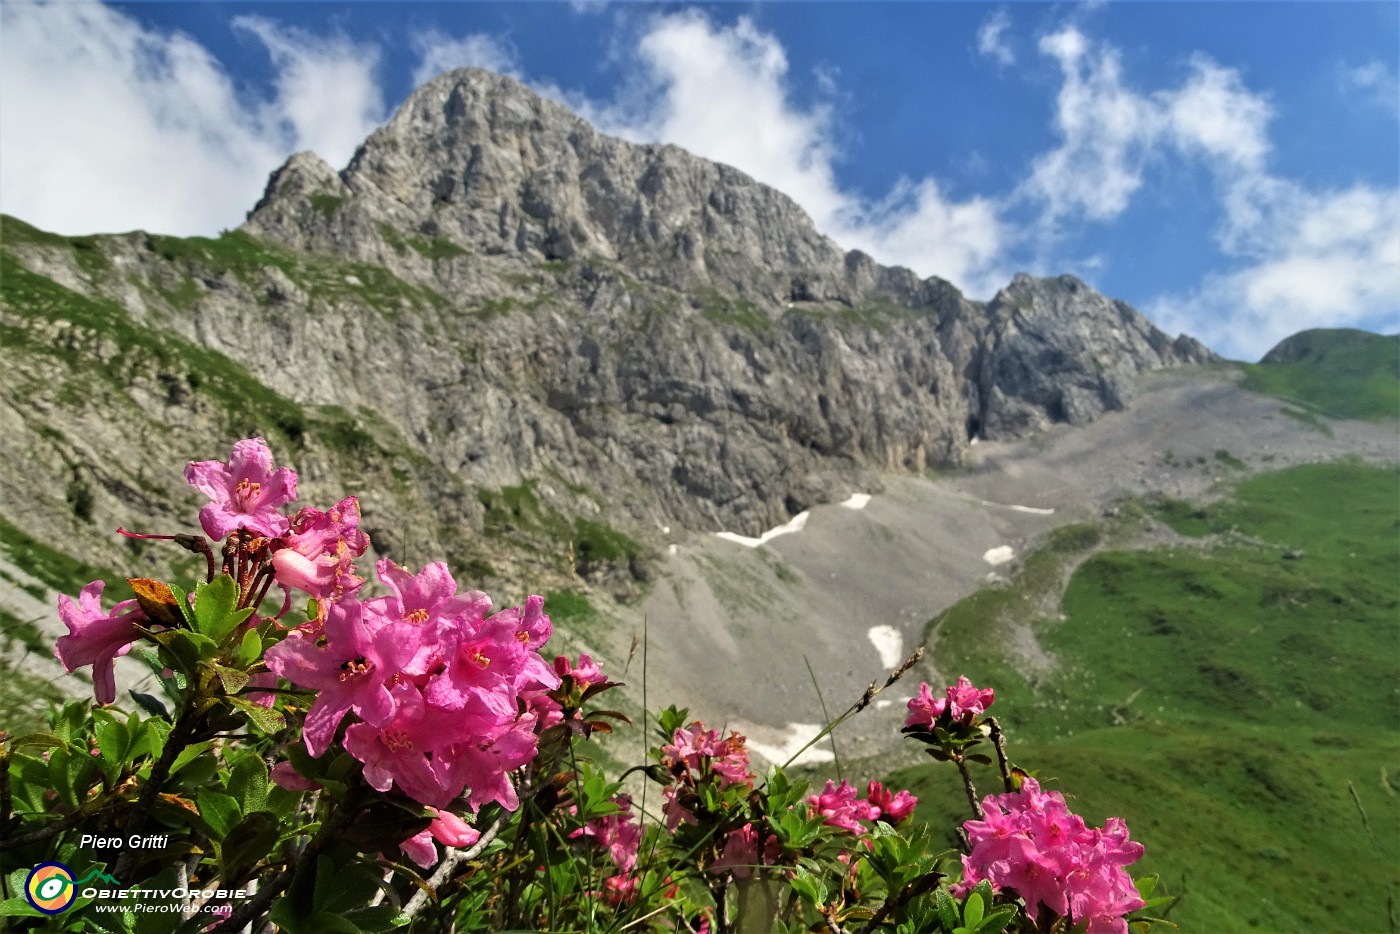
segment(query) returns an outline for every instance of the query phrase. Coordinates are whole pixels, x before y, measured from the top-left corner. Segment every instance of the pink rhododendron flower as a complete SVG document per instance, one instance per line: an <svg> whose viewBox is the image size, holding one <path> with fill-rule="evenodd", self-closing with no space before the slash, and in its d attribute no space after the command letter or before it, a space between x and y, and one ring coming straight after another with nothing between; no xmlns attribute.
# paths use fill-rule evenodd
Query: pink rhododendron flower
<svg viewBox="0 0 1400 934"><path fill-rule="evenodd" d="M893 794L879 782L871 781L868 786L867 801L873 810L879 810L878 818L892 824L898 823L909 817L914 811L918 799L905 789Z"/></svg>
<svg viewBox="0 0 1400 934"><path fill-rule="evenodd" d="M759 833L751 822L726 834L722 853L711 866L716 870L730 869L736 879L744 879L751 875L755 866L770 865L776 862L781 855L782 849L780 841L771 833L764 835L762 856L759 851Z"/></svg>
<svg viewBox="0 0 1400 934"><path fill-rule="evenodd" d="M99 704L112 704L116 696L114 658L127 654L132 643L141 637L135 626L147 619L135 600L121 601L105 614L101 608L101 598L106 582L99 580L90 583L81 590L76 604L67 594L58 598L59 616L70 632L56 640L55 654L68 672L92 664L95 697Z"/></svg>
<svg viewBox="0 0 1400 934"><path fill-rule="evenodd" d="M289 467L274 469L271 453L264 439L254 438L234 443L228 464L217 461L190 462L185 469L185 477L188 483L209 497L211 501L200 509L199 518L202 528L211 539L221 540L234 530L243 528L271 538L281 537L289 528L288 519L276 510L296 497L297 476Z"/></svg>
<svg viewBox="0 0 1400 934"><path fill-rule="evenodd" d="M276 763L270 771L270 776L274 783L283 788L290 791L306 791L319 789L322 785L301 775L292 765L289 761L283 760Z"/></svg>
<svg viewBox="0 0 1400 934"><path fill-rule="evenodd" d="M828 779L822 793L808 797L808 802L814 814L823 816L826 824L860 835L866 830L861 821L878 819L881 812L879 807L858 799L856 790L845 779L838 785Z"/></svg>
<svg viewBox="0 0 1400 934"><path fill-rule="evenodd" d="M950 716L956 721L969 725L975 716L983 713L994 701L995 693L993 688L978 689L964 676L960 676L955 685L947 687L948 708Z"/></svg>
<svg viewBox="0 0 1400 934"><path fill-rule="evenodd" d="M621 794L612 800L620 807L617 812L592 819L570 834L570 838L586 837L594 839L599 845L607 848L614 864L624 873L630 872L635 866L642 836L631 810L632 800L629 795Z"/></svg>
<svg viewBox="0 0 1400 934"><path fill-rule="evenodd" d="M434 840L455 848L470 846L479 839L480 833L456 815L448 811L428 807L434 817L428 828L402 842L400 846L402 851L423 869L429 869L438 862L438 853L434 844Z"/></svg>
<svg viewBox="0 0 1400 934"><path fill-rule="evenodd" d="M1126 932L1125 914L1145 906L1130 876L1121 868L1139 859L1144 848L1129 839L1126 825L1119 818L1110 818L1102 829L1088 828L1080 817L1070 812L1059 792L1043 793L1035 779L1025 779L1018 792L986 797L983 802L984 819L963 823L973 850L963 859L964 879L954 890L961 897L980 880L988 879L996 890L1011 888L1026 902L1028 917L1035 922L1041 909L1086 925L1089 931Z"/></svg>
<svg viewBox="0 0 1400 934"><path fill-rule="evenodd" d="M676 728L672 742L661 747L661 762L676 775L692 771L698 779L710 772L720 776L720 788L749 781L754 777L748 770L749 762L744 736L734 731L725 739L720 738L718 731L705 729L703 723L696 721L687 728Z"/></svg>
<svg viewBox="0 0 1400 934"><path fill-rule="evenodd" d="M577 666L571 666L567 657L562 655L556 657L553 666L554 673L561 679L570 675L579 689L585 689L592 684L603 683L606 679L599 667L588 654L579 654Z"/></svg>
<svg viewBox="0 0 1400 934"><path fill-rule="evenodd" d="M538 750L533 718L527 714L521 717L488 742L478 745L458 743L435 755L435 767L445 787L452 791L452 797L457 797L465 788L470 788L469 805L473 812L494 800L507 810L514 811L519 807L519 799L509 777L510 772L527 764L534 758Z"/></svg>
<svg viewBox="0 0 1400 934"><path fill-rule="evenodd" d="M946 712L952 720L965 726L971 725L975 717L992 704L995 694L992 688L978 689L964 676L960 676L955 684L945 688L944 697L935 697L929 685L921 681L918 695L908 701L909 714L905 722L905 727L921 727L930 730L935 722Z"/></svg>
<svg viewBox="0 0 1400 934"><path fill-rule="evenodd" d="M302 730L308 751L317 758L326 751L346 713L353 709L361 718L376 726L385 724L395 712L388 685L417 648L413 627L393 623L373 631L359 602L350 597L331 606L323 631L316 635L295 631L264 654L269 670L298 686L319 691Z"/></svg>
<svg viewBox="0 0 1400 934"><path fill-rule="evenodd" d="M456 734L455 725L459 718L454 712L433 710L425 705L417 686L401 681L392 686L393 717L380 727L364 722L353 723L346 730L344 744L347 751L364 764L363 774L366 782L379 791L386 792L393 787L420 803L436 807L446 807L461 792L462 784L451 784L443 777L443 762L430 759L430 754L451 744Z"/></svg>
<svg viewBox="0 0 1400 934"><path fill-rule="evenodd" d="M910 712L904 724L905 727L918 726L931 728L933 723L947 708L947 697L941 697L935 698L929 685L925 682L920 682L918 695L908 701L907 706Z"/></svg>

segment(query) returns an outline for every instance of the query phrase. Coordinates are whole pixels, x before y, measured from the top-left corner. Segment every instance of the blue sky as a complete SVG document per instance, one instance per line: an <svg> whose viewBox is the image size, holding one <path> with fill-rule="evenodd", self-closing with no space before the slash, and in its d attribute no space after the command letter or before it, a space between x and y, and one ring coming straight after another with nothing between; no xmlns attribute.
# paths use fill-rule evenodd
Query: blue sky
<svg viewBox="0 0 1400 934"><path fill-rule="evenodd" d="M268 173L294 151L310 148L339 168L422 79L452 67L476 65L513 75L621 137L672 142L742 169L793 196L838 244L954 282L972 297L988 298L1016 272L1072 273L1141 309L1169 331L1189 331L1225 354L1252 360L1289 333L1309 326L1359 326L1393 333L1400 322L1400 3L725 3L705 5L609 3L102 3L5 0L0 6L0 210L63 233L143 229L209 235L237 225L260 194Z"/></svg>

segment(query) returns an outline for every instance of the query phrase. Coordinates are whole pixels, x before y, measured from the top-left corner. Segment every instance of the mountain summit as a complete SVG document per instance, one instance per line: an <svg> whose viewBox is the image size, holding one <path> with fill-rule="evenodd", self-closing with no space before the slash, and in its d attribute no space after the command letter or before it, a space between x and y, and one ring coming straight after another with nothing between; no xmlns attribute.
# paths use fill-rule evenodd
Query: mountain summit
<svg viewBox="0 0 1400 934"><path fill-rule="evenodd" d="M974 439L1019 437L1057 423L1083 423L1124 404L1140 371L1214 359L1197 341L1162 334L1139 313L1072 278L1017 277L988 303L967 300L949 282L878 264L825 238L793 200L735 170L666 145L637 145L601 134L577 116L510 79L471 68L443 75L417 90L339 174L307 152L278 169L242 229L212 240L146 234L63 239L6 221L6 321L40 353L59 331L76 347L109 336L120 355L150 349L107 389L133 404L86 413L58 394L52 366L10 395L52 433L21 432L15 455L100 477L98 491L142 488L87 438L110 435L119 421L187 425L193 451L168 442L142 456L176 462L209 455L208 438L256 431L336 470L327 450L392 452L394 480L366 502L366 515L416 502L424 548L438 554L494 554L450 539L497 535L571 574L634 574L632 536L659 541L659 529L761 533L810 506L871 486L874 473L957 465ZM34 477L3 491L22 517L70 500L62 482ZM31 359L15 359L16 373L39 373ZM234 376L211 382L210 363ZM61 364L78 374L81 354Z"/></svg>
<svg viewBox="0 0 1400 934"><path fill-rule="evenodd" d="M1191 339L1170 340L1127 305L1106 299L1071 277L1039 280L1020 275L988 304L970 302L945 281L879 265L863 253L840 251L790 198L738 171L667 145L638 146L600 133L580 118L510 78L470 68L443 75L414 92L388 124L371 136L339 176L312 154L298 154L277 172L244 229L299 251L337 255L383 266L405 280L433 289L467 312L538 305L469 329L502 337L521 357L542 363L527 377L536 415L568 440L539 454L570 474L640 476L665 506L658 519L759 530L828 493L821 467L863 466L913 470L956 462L971 438L1017 436L1055 422L1082 422L1123 404L1131 376L1142 370L1207 360L1211 354ZM503 424L473 440L497 451L514 447ZM569 449L594 438L609 438L606 463ZM538 455L513 450L501 472L517 473Z"/></svg>

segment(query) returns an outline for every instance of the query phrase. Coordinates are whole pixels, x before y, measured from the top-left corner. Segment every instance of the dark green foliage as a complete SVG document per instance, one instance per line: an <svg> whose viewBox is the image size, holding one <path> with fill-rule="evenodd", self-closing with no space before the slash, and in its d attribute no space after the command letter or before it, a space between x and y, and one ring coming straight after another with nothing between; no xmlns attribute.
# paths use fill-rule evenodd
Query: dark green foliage
<svg viewBox="0 0 1400 934"><path fill-rule="evenodd" d="M0 550L4 551L11 563L57 592L75 595L87 584L98 579L115 579L109 571L86 564L34 538L0 517ZM105 596L109 601L121 598L109 591Z"/></svg>
<svg viewBox="0 0 1400 934"><path fill-rule="evenodd" d="M583 567L589 564L626 562L638 555L639 549L637 543L624 534L605 525L577 517L574 522L574 535L572 540L576 564Z"/></svg>
<svg viewBox="0 0 1400 934"><path fill-rule="evenodd" d="M431 260L445 260L468 255L468 251L449 240L439 237L430 240L418 237L410 236L406 240L407 245L421 255Z"/></svg>
<svg viewBox="0 0 1400 934"><path fill-rule="evenodd" d="M586 595L580 592L569 590L547 592L544 609L556 626L566 623L576 624L589 622L597 617L597 611Z"/></svg>
<svg viewBox="0 0 1400 934"><path fill-rule="evenodd" d="M341 197L322 193L316 193L308 196L308 200L312 207L325 217L330 218L339 210L345 199Z"/></svg>
<svg viewBox="0 0 1400 934"><path fill-rule="evenodd" d="M1245 386L1256 391L1277 396L1328 417L1379 421L1400 417L1400 335L1384 336L1354 329L1318 329L1298 333L1283 342L1258 364L1240 364L1246 373Z"/></svg>

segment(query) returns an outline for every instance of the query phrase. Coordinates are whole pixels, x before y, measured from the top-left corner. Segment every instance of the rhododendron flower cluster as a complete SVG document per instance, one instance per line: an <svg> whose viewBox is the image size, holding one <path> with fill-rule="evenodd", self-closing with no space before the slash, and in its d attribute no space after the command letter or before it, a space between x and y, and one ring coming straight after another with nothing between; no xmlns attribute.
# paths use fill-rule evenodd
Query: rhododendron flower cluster
<svg viewBox="0 0 1400 934"><path fill-rule="evenodd" d="M751 783L754 777L749 771L748 753L743 735L733 730L727 738L721 738L718 731L705 729L703 723L696 721L685 727L678 728L673 732L672 742L661 747L661 763L680 783L666 788L663 811L668 829L674 831L681 822L695 824L695 815L683 800L698 784L714 778L721 789L737 784Z"/></svg>
<svg viewBox="0 0 1400 934"><path fill-rule="evenodd" d="M955 684L947 687L942 697L935 697L929 685L921 681L918 695L908 701L909 714L905 722L905 727L920 727L931 729L935 721L946 715L951 722L964 726L971 725L975 717L983 713L994 702L995 692L992 688L978 689L964 676L960 676Z"/></svg>
<svg viewBox="0 0 1400 934"><path fill-rule="evenodd" d="M855 788L843 779L839 785L828 779L822 792L807 799L814 815L821 815L827 824L859 835L868 829L860 822L883 820L893 824L911 815L918 799L906 790L893 794L877 781L870 781L866 799L859 799Z"/></svg>
<svg viewBox="0 0 1400 934"><path fill-rule="evenodd" d="M760 832L753 823L747 823L726 834L721 854L711 866L716 870L730 869L736 879L744 879L751 875L755 866L771 865L777 862L782 852L781 842L771 833L763 834L762 853L760 853Z"/></svg>
<svg viewBox="0 0 1400 934"><path fill-rule="evenodd" d="M632 811L632 797L621 793L612 800L619 807L616 812L591 819L569 835L571 839L588 838L607 850L612 861L619 872L604 879L604 895L614 905L635 895L637 881L634 872L642 839L642 832Z"/></svg>
<svg viewBox="0 0 1400 934"><path fill-rule="evenodd" d="M345 730L344 748L365 765L364 778L380 792L394 787L423 804L442 808L469 788L473 811L492 800L513 811L519 803L507 773L529 762L536 755L535 714L520 712L524 694L557 688L560 678L530 645L542 645L551 632L541 596L530 596L525 606L489 615L491 600L479 591L460 593L445 564L430 564L415 576L385 560L378 562L378 577L392 595L364 601L346 595L330 606L324 625L309 624L266 652L267 667L292 684L319 692L304 725L304 743L314 757L325 753L348 712L360 718Z"/></svg>
<svg viewBox="0 0 1400 934"><path fill-rule="evenodd" d="M963 823L973 850L962 857L964 877L961 887L964 892L985 878L996 890L1011 889L1024 900L1028 917L1034 922L1043 908L1076 924L1087 923L1087 934L1126 934L1128 927L1123 915L1145 906L1130 876L1122 867L1137 861L1143 853L1143 846L1129 839L1128 827L1120 818L1109 818L1102 829L1087 827L1082 818L1069 811L1060 792L1042 792L1037 781L1026 778L1017 792L985 797L982 803L984 818Z"/></svg>

